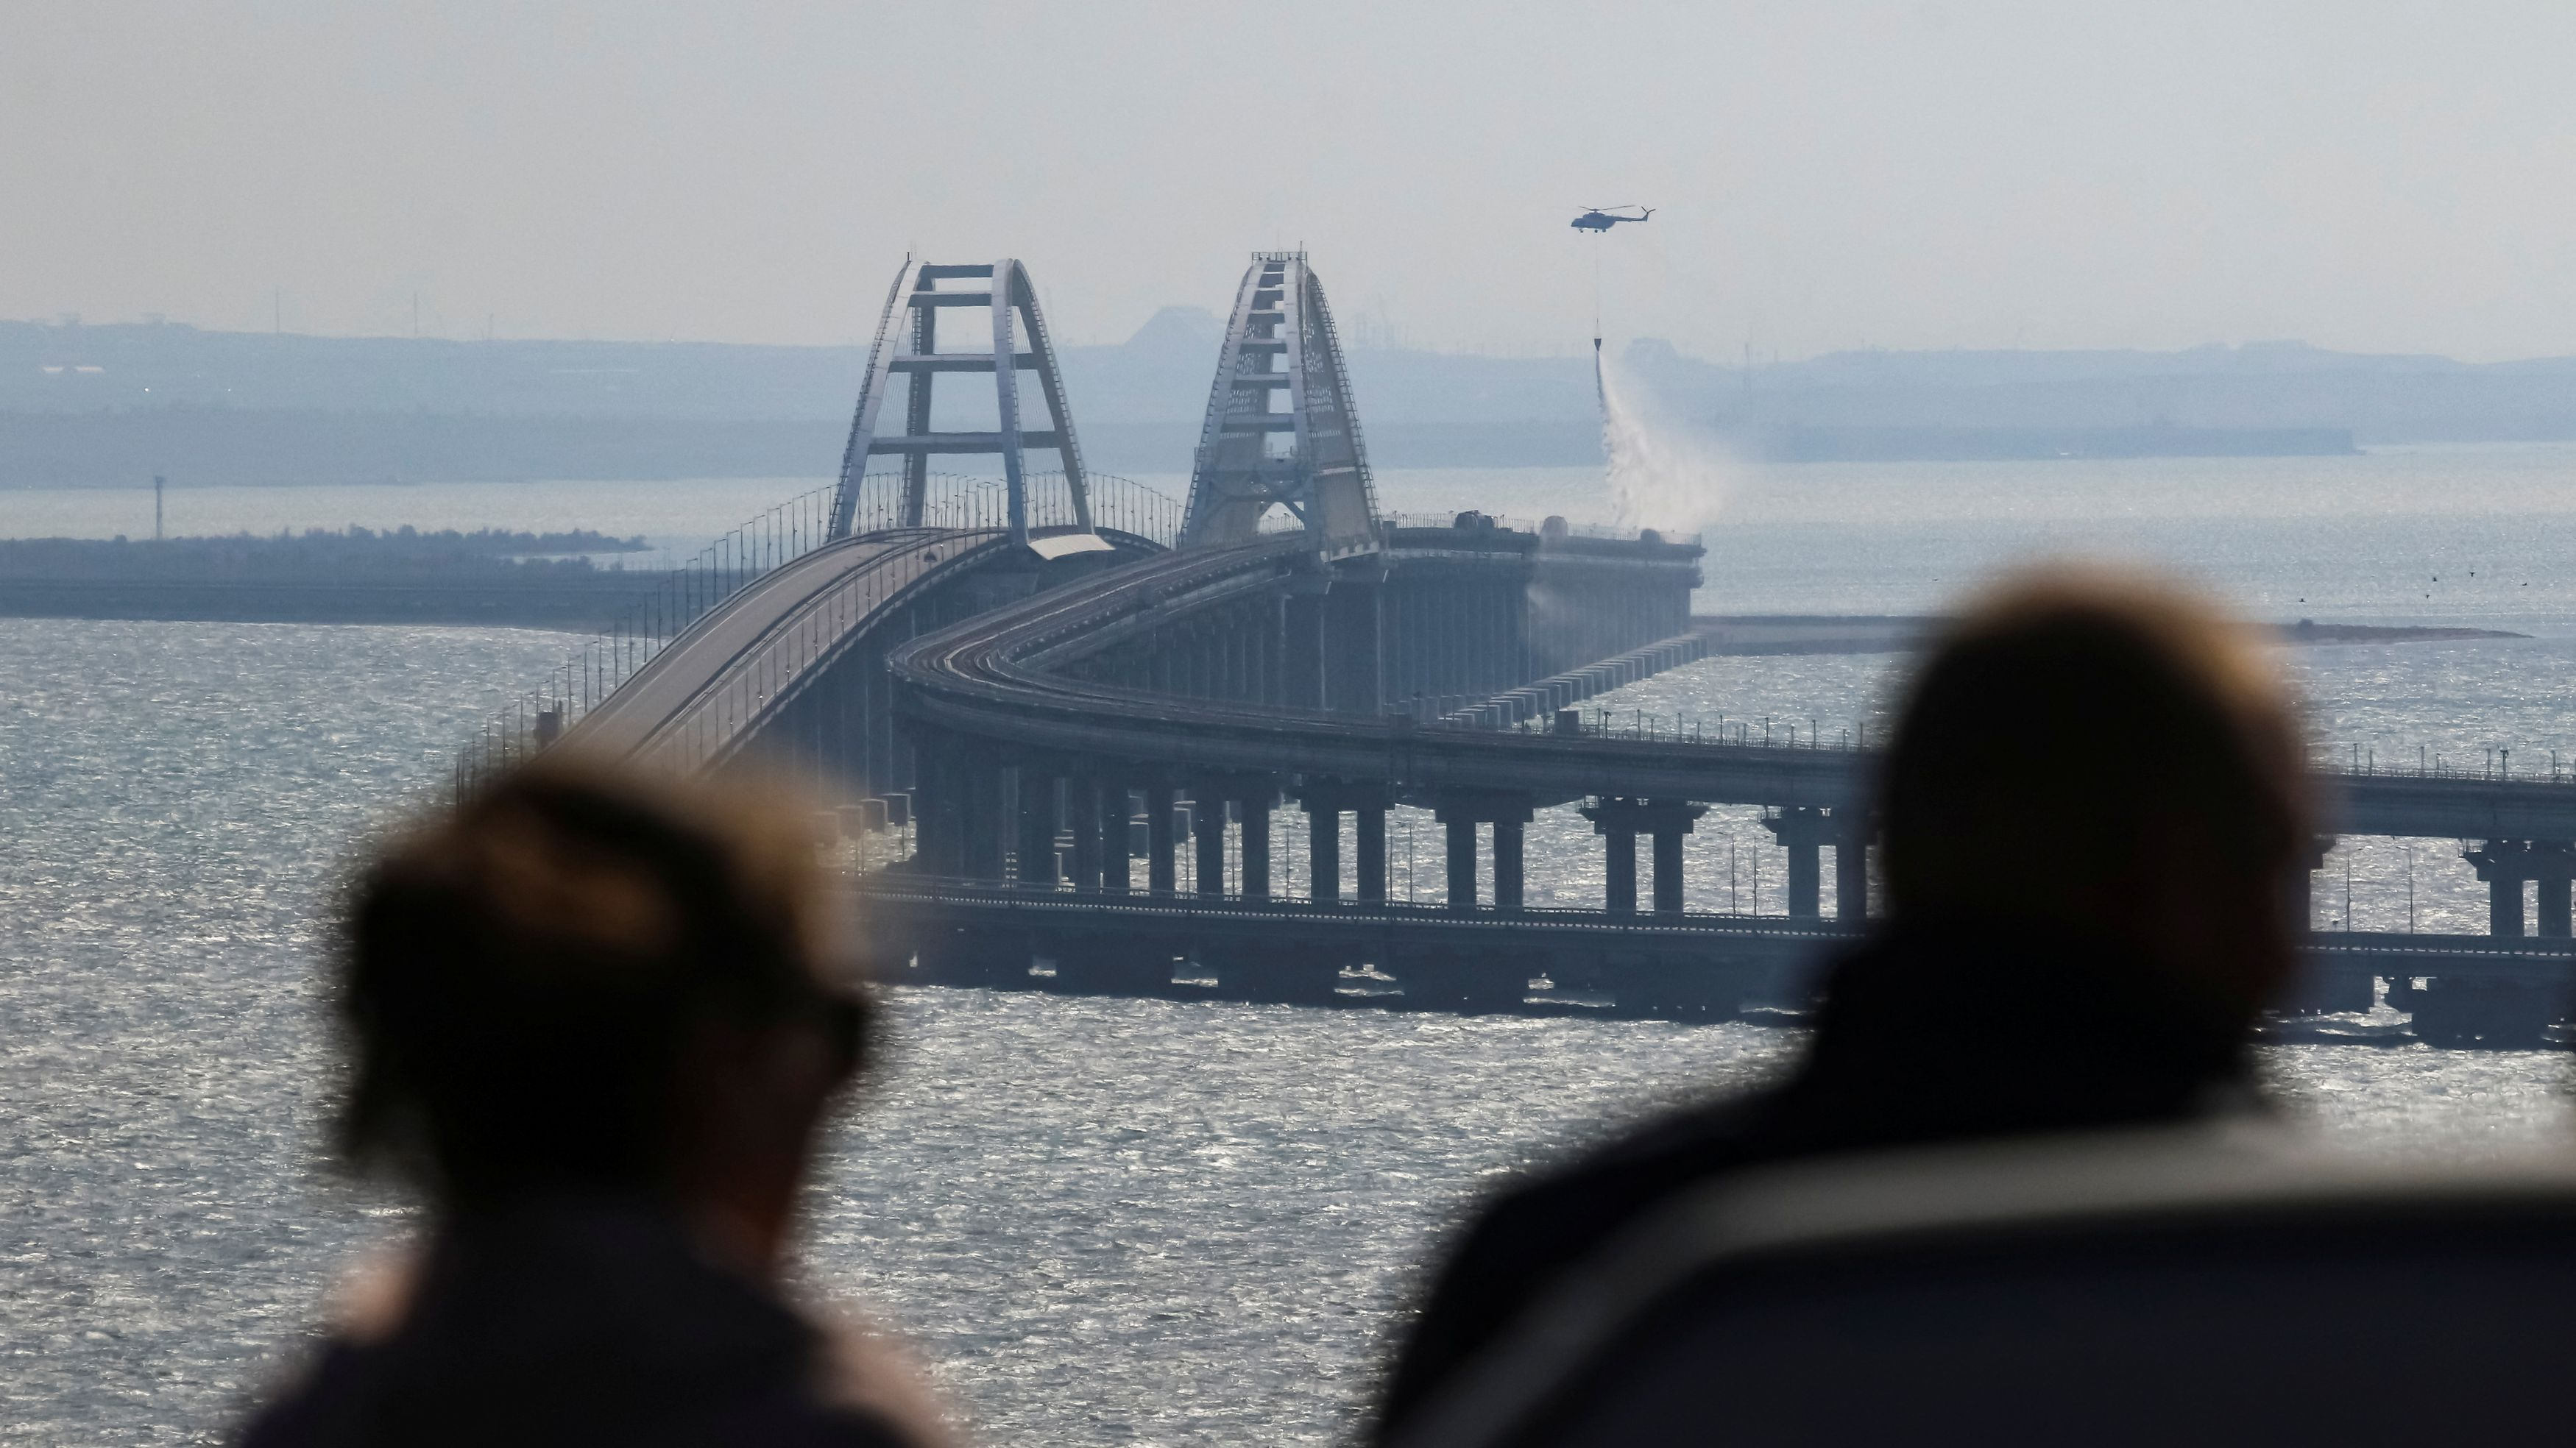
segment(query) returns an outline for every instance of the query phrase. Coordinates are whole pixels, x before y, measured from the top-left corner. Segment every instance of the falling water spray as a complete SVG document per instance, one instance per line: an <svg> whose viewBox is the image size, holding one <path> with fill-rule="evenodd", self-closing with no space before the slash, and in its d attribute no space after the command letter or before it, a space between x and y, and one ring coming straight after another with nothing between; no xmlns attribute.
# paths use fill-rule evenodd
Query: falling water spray
<svg viewBox="0 0 2576 1448"><path fill-rule="evenodd" d="M1595 340L1596 388L1600 403L1607 476L1615 523L1623 527L1649 527L1684 532L1695 531L1718 517L1731 461L1719 440L1707 430L1659 413L1623 369L1610 365L1597 336Z"/></svg>

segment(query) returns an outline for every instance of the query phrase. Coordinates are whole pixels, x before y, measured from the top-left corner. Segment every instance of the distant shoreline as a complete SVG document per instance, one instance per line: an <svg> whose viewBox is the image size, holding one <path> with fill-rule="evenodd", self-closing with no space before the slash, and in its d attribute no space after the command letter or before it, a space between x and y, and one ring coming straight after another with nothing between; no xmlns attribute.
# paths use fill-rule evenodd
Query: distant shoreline
<svg viewBox="0 0 2576 1448"><path fill-rule="evenodd" d="M0 617L140 621L513 627L590 633L602 630L627 608L649 597L662 572L600 572L585 580L518 585L502 583L408 584L228 582L52 581L0 580Z"/></svg>
<svg viewBox="0 0 2576 1448"><path fill-rule="evenodd" d="M2216 457L2350 456L2359 454L2351 429L2331 427L2190 427L2156 424L2133 427L1912 427L1883 426L1789 427L1758 431L1751 436L1748 454L1763 461L1798 463L1942 461L2016 461Z"/></svg>
<svg viewBox="0 0 2576 1448"><path fill-rule="evenodd" d="M1896 653L1917 651L1950 620L1942 616L1797 615L1702 615L1691 618L1692 630L1707 638L1709 654L1737 656ZM2311 646L2364 643L2404 643L2529 638L2518 632L2455 626L2402 626L2301 622L2264 626L2282 643Z"/></svg>
<svg viewBox="0 0 2576 1448"><path fill-rule="evenodd" d="M485 482L716 479L828 475L835 471L846 439L847 421L467 415L174 408L68 413L0 413L0 488L132 488L164 474L177 486L350 485ZM2356 455L2355 434L2344 428L1830 426L1718 428L1718 447L1748 461L1785 464ZM1369 458L1378 468L1484 468L1599 467L1603 462L1598 424L1588 419L1489 424L1401 423L1368 427ZM1177 422L1082 425L1080 435L1086 464L1105 473L1186 473L1199 425Z"/></svg>

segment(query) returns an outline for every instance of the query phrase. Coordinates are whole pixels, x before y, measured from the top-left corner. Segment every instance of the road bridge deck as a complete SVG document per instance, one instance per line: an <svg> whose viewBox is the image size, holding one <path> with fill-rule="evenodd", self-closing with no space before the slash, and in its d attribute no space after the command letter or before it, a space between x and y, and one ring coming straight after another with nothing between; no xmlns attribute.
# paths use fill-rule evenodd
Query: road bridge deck
<svg viewBox="0 0 2576 1448"><path fill-rule="evenodd" d="M1295 559L1293 538L1151 558L920 640L889 660L914 716L941 727L1037 747L1211 770L1266 771L1385 781L1398 788L1525 791L1543 805L1592 796L1655 797L1788 808L1847 809L1866 799L1878 755L1860 748L1721 743L1593 729L1572 733L1417 723L1409 719L1176 696L1085 680L1065 667L1156 612L1187 608L1194 600L1276 579ZM2438 838L2576 840L2576 779L2325 771L2317 774L2333 832Z"/></svg>
<svg viewBox="0 0 2576 1448"><path fill-rule="evenodd" d="M1001 531L921 528L884 531L831 543L764 574L689 628L580 720L566 736L581 747L623 757L689 756L662 761L687 769L730 750L764 711L788 694L844 640L941 566L962 567L1006 537Z"/></svg>

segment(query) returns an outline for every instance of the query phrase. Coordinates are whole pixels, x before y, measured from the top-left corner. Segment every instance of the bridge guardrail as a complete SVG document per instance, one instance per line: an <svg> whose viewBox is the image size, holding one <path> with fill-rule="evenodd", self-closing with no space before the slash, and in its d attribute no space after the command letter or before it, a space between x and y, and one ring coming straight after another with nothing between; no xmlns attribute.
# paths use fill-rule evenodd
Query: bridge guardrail
<svg viewBox="0 0 2576 1448"><path fill-rule="evenodd" d="M452 794L461 799L479 780L533 756L606 699L695 624L760 577L827 544L833 485L792 497L709 542L699 554L666 574L647 597L624 610L608 627L571 650L543 684L516 697L487 717L473 738L459 750L451 770ZM1089 479L1095 526L1147 539L1168 548L1178 539L1181 505L1147 486L1117 475L1091 474ZM924 526L945 529L981 529L1007 526L1007 486L1000 480L937 472L925 499ZM891 530L902 514L902 474L880 471L863 477L854 530L861 535ZM1027 478L1029 521L1033 527L1072 526L1077 518L1062 472L1044 472Z"/></svg>
<svg viewBox="0 0 2576 1448"><path fill-rule="evenodd" d="M1884 741L1867 719L1839 723L1828 738L1819 716L1789 719L1777 715L1743 716L1721 711L1658 713L1641 709L1590 708L1578 711L1576 737L1630 740L1665 745L1871 753ZM2416 779L2452 783L2576 786L2576 757L2546 750L2548 765L2512 768L2512 748L2488 748L2477 766L2449 764L2427 750L2412 764L2379 762L2369 745L2319 743L2308 748L2307 760L2311 773L2329 779ZM1449 716L1425 722L1426 728L1541 734L1557 732L1552 717L1541 715L1502 727Z"/></svg>
<svg viewBox="0 0 2576 1448"><path fill-rule="evenodd" d="M731 686L704 693L656 731L657 742L636 756L656 767L676 773L692 773L731 754L757 719L803 685L812 671L847 637L847 627L870 610L902 596L959 551L942 544L965 530L912 533L913 545L896 548L839 579L782 620L748 653L749 666L727 670ZM975 546L986 546L1007 535L1003 528L974 529Z"/></svg>

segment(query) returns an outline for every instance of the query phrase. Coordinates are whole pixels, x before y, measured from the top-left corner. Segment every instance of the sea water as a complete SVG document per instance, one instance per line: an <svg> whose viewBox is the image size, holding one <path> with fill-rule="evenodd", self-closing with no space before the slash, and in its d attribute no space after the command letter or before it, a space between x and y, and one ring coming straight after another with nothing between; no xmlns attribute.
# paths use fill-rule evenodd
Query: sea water
<svg viewBox="0 0 2576 1448"><path fill-rule="evenodd" d="M334 1064L321 987L330 906L352 848L433 793L474 721L561 656L567 636L510 630L0 620L0 1310L0 1441L123 1444L214 1439L299 1354L333 1273L411 1221L404 1203L319 1165ZM1083 1443L1321 1442L1346 1431L1417 1272L1457 1210L1497 1175L1676 1095L1741 1086L1776 1068L1794 1035L1762 1026L1440 1016L906 989L883 1074L839 1128L814 1192L802 1276L810 1291L859 1298L915 1337L977 1431L996 1440ZM2576 751L2568 688L2576 633L2576 449L2440 450L2345 459L1785 468L1736 476L1710 543L1704 611L1909 613L1937 609L1993 565L2071 547L2181 567L2259 617L2474 624L2527 638L2286 649L2324 739L2395 754ZM2264 1063L2293 1111L2333 1136L2375 1149L2507 1147L2571 1132L2560 1055L2306 1044L2265 1049ZM736 523L765 497L662 483L251 491L192 531L344 525L584 527L678 539ZM1806 738L1882 717L1904 661L1868 656L1712 659L1595 702L1633 717L1763 719ZM2420 929L2477 929L2483 898L2451 842L2356 844L2318 876L2317 925L2342 924L2347 853L2357 928L2402 929L2410 891ZM1598 475L1536 471L1385 474L1386 506L1603 517ZM1744 811L1718 811L1691 838L1692 905L1780 912L1778 855ZM1598 900L1599 842L1568 811L1545 812L1529 836L1534 900ZM28 497L0 494L5 532L132 532L103 514L116 495ZM1437 834L1400 813L1391 846L1399 889L1437 897ZM1293 889L1302 831L1281 820L1281 865Z"/></svg>

